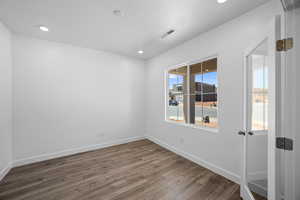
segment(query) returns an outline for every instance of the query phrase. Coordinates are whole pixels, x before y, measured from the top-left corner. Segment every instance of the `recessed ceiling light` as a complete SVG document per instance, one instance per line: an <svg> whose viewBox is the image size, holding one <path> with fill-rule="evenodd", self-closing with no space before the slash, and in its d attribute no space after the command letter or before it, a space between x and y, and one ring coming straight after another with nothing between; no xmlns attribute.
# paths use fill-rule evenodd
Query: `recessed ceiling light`
<svg viewBox="0 0 300 200"><path fill-rule="evenodd" d="M143 54L145 52L143 50L139 50L138 52L139 54Z"/></svg>
<svg viewBox="0 0 300 200"><path fill-rule="evenodd" d="M41 31L48 32L49 30L50 29L45 26L39 26L39 28Z"/></svg>
<svg viewBox="0 0 300 200"><path fill-rule="evenodd" d="M217 2L221 4L226 2L228 0L217 0Z"/></svg>
<svg viewBox="0 0 300 200"><path fill-rule="evenodd" d="M121 16L122 14L121 10L113 10L113 14L116 16Z"/></svg>

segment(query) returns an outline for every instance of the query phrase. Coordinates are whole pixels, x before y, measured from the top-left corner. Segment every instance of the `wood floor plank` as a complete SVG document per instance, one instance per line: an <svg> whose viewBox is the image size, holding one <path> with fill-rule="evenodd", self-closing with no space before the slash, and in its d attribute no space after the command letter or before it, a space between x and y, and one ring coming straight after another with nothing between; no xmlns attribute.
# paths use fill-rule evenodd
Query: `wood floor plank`
<svg viewBox="0 0 300 200"><path fill-rule="evenodd" d="M36 163L12 169L9 173L0 183L0 200L107 200L197 200L240 200L238 185L202 167L155 144L148 140L138 141L97 150Z"/></svg>

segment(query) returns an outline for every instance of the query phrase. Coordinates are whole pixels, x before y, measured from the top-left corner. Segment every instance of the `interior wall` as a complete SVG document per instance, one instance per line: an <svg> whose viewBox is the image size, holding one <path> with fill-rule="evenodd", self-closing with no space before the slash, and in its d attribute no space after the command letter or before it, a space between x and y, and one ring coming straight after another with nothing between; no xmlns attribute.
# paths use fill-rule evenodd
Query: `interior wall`
<svg viewBox="0 0 300 200"><path fill-rule="evenodd" d="M9 168L12 161L12 140L11 142L12 134L12 91L12 68L11 45L11 35L9 30L0 22L0 181Z"/></svg>
<svg viewBox="0 0 300 200"><path fill-rule="evenodd" d="M13 138L14 162L18 165L76 152L80 150L86 150L120 142L129 141L140 137L144 131L144 112L145 108L144 87L144 61L139 60L104 52L30 38L18 35L13 35L13 44L14 67L13 74L13 115L14 129Z"/></svg>
<svg viewBox="0 0 300 200"><path fill-rule="evenodd" d="M241 172L242 154L242 143L243 137L237 135L238 131L243 129L244 62L244 54L247 49L257 44L266 34L266 28L274 16L281 13L281 8L280 1L271 1L235 19L197 37L167 52L148 61L146 70L147 86L147 104L146 127L146 135L150 138L186 155L196 161L218 172L234 181L239 182ZM210 131L203 129L197 129L166 122L164 119L165 115L165 100L164 73L167 68L180 63L201 59L212 56L213 55L218 55L218 81L219 85L218 94L218 111L219 127L218 132Z"/></svg>

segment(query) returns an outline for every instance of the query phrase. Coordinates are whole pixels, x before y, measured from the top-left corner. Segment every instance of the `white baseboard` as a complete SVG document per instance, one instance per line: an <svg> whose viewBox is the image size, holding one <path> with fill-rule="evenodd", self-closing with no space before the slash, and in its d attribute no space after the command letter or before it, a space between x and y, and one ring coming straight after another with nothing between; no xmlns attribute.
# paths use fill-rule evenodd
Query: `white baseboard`
<svg viewBox="0 0 300 200"><path fill-rule="evenodd" d="M12 167L17 167L25 165L43 161L61 157L72 155L89 151L100 149L107 147L118 145L140 140L145 139L145 138L141 136L136 136L138 137L133 137L129 138L121 139L110 142L99 144L82 147L73 149L66 150L49 154L46 154L32 157L23 159L15 160L14 159Z"/></svg>
<svg viewBox="0 0 300 200"><path fill-rule="evenodd" d="M8 174L12 167L12 164L8 164L5 168L0 171L0 181Z"/></svg>
<svg viewBox="0 0 300 200"><path fill-rule="evenodd" d="M252 192L253 192L260 195L261 196L267 198L268 195L267 188L265 188L265 187L258 184L254 182L249 182L248 185Z"/></svg>
<svg viewBox="0 0 300 200"><path fill-rule="evenodd" d="M237 175L208 162L203 160L196 156L186 152L184 152L152 136L138 136L134 137L122 139L111 142L94 145L78 148L66 150L59 152L37 156L32 157L13 161L13 165L2 171L1 170L0 181L2 176L4 177L11 168L12 167L16 167L34 163L52 159L84 152L95 150L103 148L117 145L135 141L141 140L146 138L159 145L197 164L207 168L212 171L238 184L240 183L240 177Z"/></svg>
<svg viewBox="0 0 300 200"><path fill-rule="evenodd" d="M187 152L185 152L174 147L152 136L146 136L144 137L159 145L181 156L191 161L208 169L214 172L215 173L220 175L238 184L240 184L240 176L229 171L225 169L219 167L200 158Z"/></svg>
<svg viewBox="0 0 300 200"><path fill-rule="evenodd" d="M249 172L248 175L248 180L251 181L260 180L267 179L268 177L268 172L266 171L259 171L255 172Z"/></svg>

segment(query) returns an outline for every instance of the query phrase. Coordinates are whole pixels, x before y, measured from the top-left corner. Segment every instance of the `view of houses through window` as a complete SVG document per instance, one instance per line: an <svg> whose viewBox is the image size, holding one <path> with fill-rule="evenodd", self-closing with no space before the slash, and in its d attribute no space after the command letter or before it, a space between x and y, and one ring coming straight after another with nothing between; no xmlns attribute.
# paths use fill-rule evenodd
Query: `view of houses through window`
<svg viewBox="0 0 300 200"><path fill-rule="evenodd" d="M217 74L217 57L206 61L186 66L179 67L168 71L168 92L167 115L167 120L183 123L214 128L218 128L218 120L217 116L218 110L217 91L218 87Z"/></svg>

